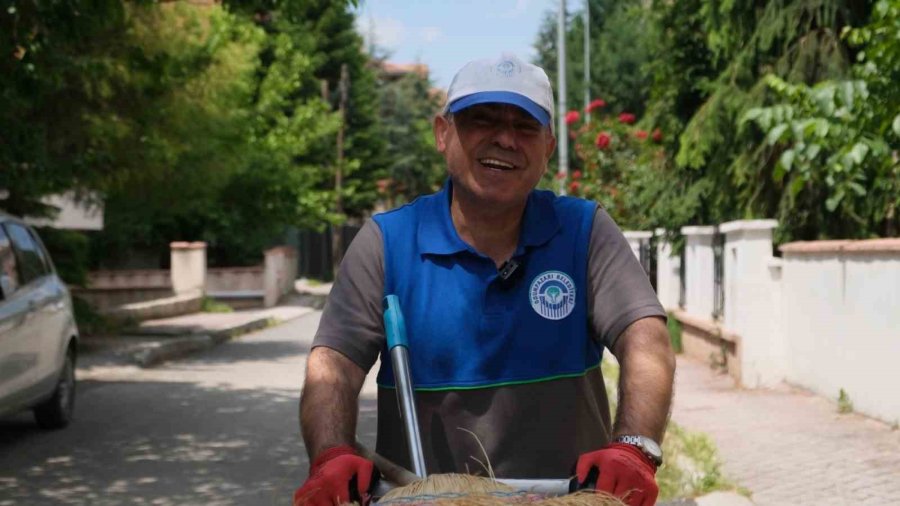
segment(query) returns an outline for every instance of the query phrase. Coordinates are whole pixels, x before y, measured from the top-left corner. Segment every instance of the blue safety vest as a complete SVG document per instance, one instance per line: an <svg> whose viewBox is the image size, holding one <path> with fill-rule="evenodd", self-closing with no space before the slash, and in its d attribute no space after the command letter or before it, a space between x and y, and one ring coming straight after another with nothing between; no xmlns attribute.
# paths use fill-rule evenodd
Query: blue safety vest
<svg viewBox="0 0 900 506"><path fill-rule="evenodd" d="M502 386L581 376L590 368L598 367L603 348L588 337L586 262L596 204L582 199L555 196L552 192L535 190L528 196L519 243L513 257L520 267L507 280L502 279L492 259L478 253L458 236L450 217L451 186L449 182L444 189L399 208L373 217L382 234L384 248L385 294L397 294L406 321L413 384L417 390L454 390ZM393 387L394 379L390 356L385 346L377 379L380 386Z"/></svg>

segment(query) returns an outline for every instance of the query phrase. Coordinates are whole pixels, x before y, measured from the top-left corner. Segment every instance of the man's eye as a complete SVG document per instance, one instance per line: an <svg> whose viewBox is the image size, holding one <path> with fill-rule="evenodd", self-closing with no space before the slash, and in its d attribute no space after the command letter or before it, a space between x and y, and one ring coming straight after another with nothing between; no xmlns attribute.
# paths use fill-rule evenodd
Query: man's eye
<svg viewBox="0 0 900 506"><path fill-rule="evenodd" d="M516 124L516 129L523 132L528 133L537 133L540 129L540 125L536 123L527 122L521 123Z"/></svg>

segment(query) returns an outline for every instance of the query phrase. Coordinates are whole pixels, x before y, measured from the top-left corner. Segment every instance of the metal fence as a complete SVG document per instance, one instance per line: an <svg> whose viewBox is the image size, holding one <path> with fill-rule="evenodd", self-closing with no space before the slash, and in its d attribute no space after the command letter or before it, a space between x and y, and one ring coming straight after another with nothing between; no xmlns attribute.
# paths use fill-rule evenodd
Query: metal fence
<svg viewBox="0 0 900 506"><path fill-rule="evenodd" d="M298 276L323 281L333 281L333 271L332 264L333 258L332 241L333 227L330 226L323 231L301 230L294 228L288 230L286 242L298 250ZM361 228L361 225L353 224L345 224L339 227L345 251Z"/></svg>
<svg viewBox="0 0 900 506"><path fill-rule="evenodd" d="M713 237L714 273L714 289L713 293L714 297L713 311L712 315L714 319L720 319L724 314L724 256L725 234L720 233L717 227Z"/></svg>
<svg viewBox="0 0 900 506"><path fill-rule="evenodd" d="M679 268L679 293L678 306L682 308L686 307L686 251L687 247L685 246L681 248Z"/></svg>

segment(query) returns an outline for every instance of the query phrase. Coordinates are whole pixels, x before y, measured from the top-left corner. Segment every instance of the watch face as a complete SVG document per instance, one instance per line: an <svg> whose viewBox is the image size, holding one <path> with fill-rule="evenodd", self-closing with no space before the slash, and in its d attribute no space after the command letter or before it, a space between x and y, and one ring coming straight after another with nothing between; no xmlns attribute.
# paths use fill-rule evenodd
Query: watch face
<svg viewBox="0 0 900 506"><path fill-rule="evenodd" d="M657 458L661 459L662 455L662 451L658 444L654 440L647 438L642 438L642 444L645 450L652 455Z"/></svg>
<svg viewBox="0 0 900 506"><path fill-rule="evenodd" d="M661 465L662 461L662 451L658 444L653 440L646 437L641 437L641 445L645 453L653 460L654 460L657 466Z"/></svg>

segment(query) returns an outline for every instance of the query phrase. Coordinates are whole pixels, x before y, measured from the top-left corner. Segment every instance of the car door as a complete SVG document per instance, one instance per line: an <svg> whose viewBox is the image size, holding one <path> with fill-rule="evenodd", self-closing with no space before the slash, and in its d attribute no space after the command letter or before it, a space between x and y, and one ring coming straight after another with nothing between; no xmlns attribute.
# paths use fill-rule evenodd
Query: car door
<svg viewBox="0 0 900 506"><path fill-rule="evenodd" d="M24 332L28 333L29 348L37 354L32 377L35 382L43 382L49 388L55 385L59 366L59 353L65 325L61 291L57 284L48 260L39 242L25 225L8 221L6 228L19 264L22 283L26 290L29 308L31 316L25 320Z"/></svg>
<svg viewBox="0 0 900 506"><path fill-rule="evenodd" d="M29 299L26 289L22 285L18 262L9 237L4 226L0 225L0 411L5 410L22 398L37 380L34 374L38 359L39 351L36 343L30 339L27 325L32 316L29 310Z"/></svg>

